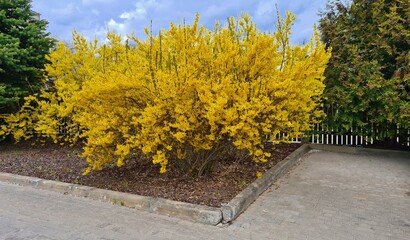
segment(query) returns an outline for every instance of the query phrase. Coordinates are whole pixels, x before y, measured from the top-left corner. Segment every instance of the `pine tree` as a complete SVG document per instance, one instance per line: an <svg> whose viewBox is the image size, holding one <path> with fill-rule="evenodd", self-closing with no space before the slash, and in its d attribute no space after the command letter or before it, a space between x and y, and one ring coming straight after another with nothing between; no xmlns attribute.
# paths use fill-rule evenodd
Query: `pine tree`
<svg viewBox="0 0 410 240"><path fill-rule="evenodd" d="M46 31L47 23L45 20L40 20L38 14L31 10L30 0L0 0L0 113L7 113L14 112L19 109L20 104L25 96L38 92L42 84L44 74L43 69L46 62L45 56L50 50L54 44L54 41Z"/></svg>

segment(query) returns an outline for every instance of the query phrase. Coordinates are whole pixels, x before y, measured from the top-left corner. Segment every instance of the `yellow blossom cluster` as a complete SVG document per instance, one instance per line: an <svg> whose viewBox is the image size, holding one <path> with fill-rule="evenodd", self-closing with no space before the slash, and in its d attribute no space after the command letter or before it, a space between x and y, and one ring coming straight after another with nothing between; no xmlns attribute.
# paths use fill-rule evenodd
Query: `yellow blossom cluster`
<svg viewBox="0 0 410 240"><path fill-rule="evenodd" d="M198 15L192 25L171 24L169 30L163 30L156 36L146 29L147 37L144 41L130 35L125 45L120 36L112 33L107 35L107 43L89 42L74 32L74 48L70 49L62 44L49 56L50 63L46 69L50 78L54 80L56 90L43 93L36 101L36 108L32 109L29 104L21 112L7 117L8 124L0 134L13 134L16 139L30 134L21 125L28 121L37 133L59 140L60 136L56 133L62 118L69 134L63 136L64 140L74 142L79 138L84 139L85 143L83 155L90 165L84 174L113 163L122 166L125 160L143 156L160 165L160 173L166 172L168 165L185 165L190 172L202 172L230 148L246 152L256 161L265 161L270 155L264 147L268 136L272 137L281 132L285 132L290 136L300 135L321 117L320 104L323 88L323 73L330 54L320 41L317 30L305 46L293 46L290 42L290 28L295 18L293 14L287 13L286 19L279 18L276 33L261 33L247 14L237 19L231 17L223 26L217 22L213 30L200 26ZM31 120L28 112L35 112Z"/></svg>

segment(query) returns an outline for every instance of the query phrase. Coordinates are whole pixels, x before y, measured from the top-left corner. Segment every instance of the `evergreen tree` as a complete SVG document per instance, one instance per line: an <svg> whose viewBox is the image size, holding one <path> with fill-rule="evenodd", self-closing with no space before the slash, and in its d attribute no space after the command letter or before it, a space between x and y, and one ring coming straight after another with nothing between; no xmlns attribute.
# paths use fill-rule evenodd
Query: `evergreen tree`
<svg viewBox="0 0 410 240"><path fill-rule="evenodd" d="M350 2L335 0L328 3L326 10L321 12L320 27L322 34L322 39L332 50L332 55L325 73L326 79L325 95L327 99L326 106L328 115L327 122L333 129L341 129L343 133L358 129L364 129L363 135L377 136L381 140L392 140L396 138L398 128L402 138L407 133L405 129L410 127L410 19L410 2L406 0L354 0Z"/></svg>
<svg viewBox="0 0 410 240"><path fill-rule="evenodd" d="M0 0L0 113L9 113L18 110L23 97L38 92L42 84L42 79L44 79L44 74L43 69L46 62L45 55L49 53L50 49L54 44L54 41L46 31L47 23L45 20L40 20L38 15L31 10L30 0Z"/></svg>

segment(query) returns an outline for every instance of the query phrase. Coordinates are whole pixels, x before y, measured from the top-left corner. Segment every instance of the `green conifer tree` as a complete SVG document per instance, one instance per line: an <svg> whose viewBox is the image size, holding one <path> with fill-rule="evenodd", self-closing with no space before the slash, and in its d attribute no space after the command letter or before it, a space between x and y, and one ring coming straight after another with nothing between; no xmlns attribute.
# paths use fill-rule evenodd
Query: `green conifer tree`
<svg viewBox="0 0 410 240"><path fill-rule="evenodd" d="M0 114L14 112L18 110L23 97L38 92L43 82L44 76L43 68L46 62L45 55L48 54L54 44L54 40L49 37L49 33L46 32L47 22L39 19L39 15L31 10L31 0L0 0Z"/></svg>

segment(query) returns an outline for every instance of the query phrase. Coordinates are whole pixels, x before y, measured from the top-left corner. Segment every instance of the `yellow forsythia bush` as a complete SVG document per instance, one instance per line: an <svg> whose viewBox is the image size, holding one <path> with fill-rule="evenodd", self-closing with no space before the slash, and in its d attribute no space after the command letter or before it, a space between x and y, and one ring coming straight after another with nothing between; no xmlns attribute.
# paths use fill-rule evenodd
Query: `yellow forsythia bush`
<svg viewBox="0 0 410 240"><path fill-rule="evenodd" d="M70 49L61 43L49 57L50 63L45 70L55 84L53 91L44 91L40 97L31 97L26 100L34 104L27 103L19 113L6 117L7 125L2 128L2 135L13 134L15 139L26 137L35 132L39 135L72 142L80 138L85 140L83 155L89 164L84 174L114 163L121 167L125 160L151 159L154 164L159 164L161 173L166 172L168 166L181 166L193 174L203 174L210 171L213 162L234 151L244 151L256 161L265 161L271 154L265 151L266 136L272 137L283 131L294 137L309 129L322 114L319 107L323 88L323 73L330 55L320 41L317 30L305 46L291 46L290 41L290 29L295 17L290 12L285 19L279 19L277 32L264 34L258 30L247 14L238 19L230 18L225 25L216 24L213 31L199 25L198 15L192 25L181 25L171 24L169 29L154 35L146 29L147 39L142 41L131 35L125 44L119 35L111 33L107 35L107 43L89 42L74 32L74 48ZM56 132L61 127L68 129L68 135L59 136Z"/></svg>

